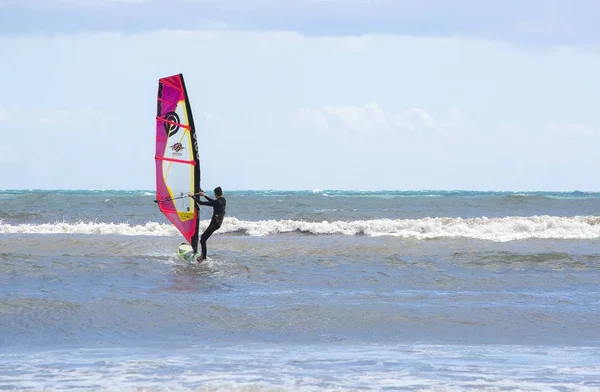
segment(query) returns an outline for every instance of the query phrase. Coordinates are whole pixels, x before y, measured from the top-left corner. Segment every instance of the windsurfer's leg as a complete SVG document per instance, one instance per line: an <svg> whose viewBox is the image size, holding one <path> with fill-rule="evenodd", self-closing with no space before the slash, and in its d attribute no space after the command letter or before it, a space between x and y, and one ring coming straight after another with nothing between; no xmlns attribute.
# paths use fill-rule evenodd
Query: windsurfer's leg
<svg viewBox="0 0 600 392"><path fill-rule="evenodd" d="M201 258L202 260L206 259L207 253L207 249L206 242L211 235L212 235L214 231L218 229L218 226L216 225L211 221L211 222L207 228L203 233L201 236L200 240L201 248Z"/></svg>
<svg viewBox="0 0 600 392"><path fill-rule="evenodd" d="M206 239L202 239L204 240L201 240L201 253L200 260L204 260L206 259L207 249L206 243Z"/></svg>

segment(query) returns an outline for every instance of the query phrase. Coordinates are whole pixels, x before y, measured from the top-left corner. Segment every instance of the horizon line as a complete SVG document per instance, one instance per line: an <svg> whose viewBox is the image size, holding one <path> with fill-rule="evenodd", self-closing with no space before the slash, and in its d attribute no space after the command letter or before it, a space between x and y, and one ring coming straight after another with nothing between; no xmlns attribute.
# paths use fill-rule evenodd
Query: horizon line
<svg viewBox="0 0 600 392"><path fill-rule="evenodd" d="M600 193L600 190L584 190L578 189L564 190L532 189L484 189L453 188L451 189L447 188L397 189L390 188L372 189L346 188L316 188L310 189L308 188L302 189L266 188L248 189L230 189L224 192L298 192L324 192L331 191L354 192L487 192L510 193L517 193L522 192L527 193L536 192L559 193ZM14 191L25 192L45 191L46 192L58 191L87 192L109 192L113 191L126 192L144 192L155 193L157 190L140 188L132 189L104 188L89 189L83 188L2 188L0 192ZM213 190L203 190L210 192Z"/></svg>

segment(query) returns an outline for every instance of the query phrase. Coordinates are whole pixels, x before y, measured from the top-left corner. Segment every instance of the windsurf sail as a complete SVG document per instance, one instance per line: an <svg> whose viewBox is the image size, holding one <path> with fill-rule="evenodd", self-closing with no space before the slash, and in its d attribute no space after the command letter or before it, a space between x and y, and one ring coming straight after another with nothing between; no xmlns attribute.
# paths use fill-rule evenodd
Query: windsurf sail
<svg viewBox="0 0 600 392"><path fill-rule="evenodd" d="M156 199L159 209L181 233L196 253L198 242L199 220L199 210L193 200L187 195L200 192L200 166L197 137L190 104L182 73L165 77L159 79L157 99L155 164L156 164Z"/></svg>

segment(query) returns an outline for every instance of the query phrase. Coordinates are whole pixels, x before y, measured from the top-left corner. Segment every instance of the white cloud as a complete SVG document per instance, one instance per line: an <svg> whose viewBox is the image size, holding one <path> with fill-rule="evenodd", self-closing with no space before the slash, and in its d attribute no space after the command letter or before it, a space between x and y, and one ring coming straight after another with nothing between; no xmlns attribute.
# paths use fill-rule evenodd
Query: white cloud
<svg viewBox="0 0 600 392"><path fill-rule="evenodd" d="M177 29L165 29L158 32L162 35L167 35L171 36L175 38L189 39L202 38L217 38L217 32L211 29L194 31L193 30Z"/></svg>
<svg viewBox="0 0 600 392"><path fill-rule="evenodd" d="M452 108L442 113L438 122L427 110L420 108L413 108L398 112L387 114L378 103L372 102L361 106L343 105L327 105L319 109L300 109L295 116L300 126L313 129L321 132L369 135L392 135L416 133L422 134L432 132L443 134L451 133L456 134L463 132L467 129L466 121L462 118L457 108Z"/></svg>
<svg viewBox="0 0 600 392"><path fill-rule="evenodd" d="M427 111L417 108L413 108L398 114L392 115L391 122L394 126L401 130L407 130L411 132L420 132L426 130L434 129L435 121Z"/></svg>
<svg viewBox="0 0 600 392"><path fill-rule="evenodd" d="M17 103L14 103L6 107L0 105L0 120L6 123L11 126L17 125L20 122L24 121L25 118L23 109L21 105Z"/></svg>
<svg viewBox="0 0 600 392"><path fill-rule="evenodd" d="M366 134L387 131L388 125L383 111L377 103L368 103L361 107L351 106L326 106L320 111L330 122L335 121L340 122L341 128L351 132L366 133Z"/></svg>
<svg viewBox="0 0 600 392"><path fill-rule="evenodd" d="M555 148L559 149L564 146L564 143L581 142L592 139L600 135L597 125L580 123L555 123L551 124L540 122L532 125L514 124L503 124L498 126L495 138L497 140L501 138L518 141L526 142L532 144L543 142L544 143L552 143Z"/></svg>
<svg viewBox="0 0 600 392"><path fill-rule="evenodd" d="M78 129L76 130L87 129L97 127L106 122L107 116L99 110L91 108L78 109L52 108L45 108L26 106L19 104L13 104L10 109L0 107L0 121L9 122L11 126L22 125L44 129L43 134L56 133L63 133L67 130Z"/></svg>
<svg viewBox="0 0 600 392"><path fill-rule="evenodd" d="M544 126L543 128L545 131L554 135L569 137L588 137L596 135L597 131L593 126L585 124L574 124L549 124Z"/></svg>
<svg viewBox="0 0 600 392"><path fill-rule="evenodd" d="M64 126L68 122L69 114L67 110L61 109L55 110L47 110L43 113L37 118L38 122L45 125L49 125Z"/></svg>
<svg viewBox="0 0 600 392"><path fill-rule="evenodd" d="M297 111L293 116L293 121L300 129L305 128L315 130L320 133L324 134L329 132L330 130L329 122L327 120L323 112L318 110L307 108L302 108Z"/></svg>

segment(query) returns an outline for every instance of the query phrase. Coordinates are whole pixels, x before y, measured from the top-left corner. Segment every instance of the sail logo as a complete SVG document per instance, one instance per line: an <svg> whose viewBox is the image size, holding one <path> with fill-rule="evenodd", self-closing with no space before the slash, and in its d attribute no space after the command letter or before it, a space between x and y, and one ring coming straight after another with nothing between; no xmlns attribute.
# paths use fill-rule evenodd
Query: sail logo
<svg viewBox="0 0 600 392"><path fill-rule="evenodd" d="M169 147L173 150L173 156L179 156L183 155L179 152L185 149L183 145L180 143L176 143Z"/></svg>
<svg viewBox="0 0 600 392"><path fill-rule="evenodd" d="M180 127L179 128L180 120L179 115L175 112L172 111L165 114L164 119L165 120L164 125L165 131L167 135L167 137L171 137L177 133L179 131Z"/></svg>
<svg viewBox="0 0 600 392"><path fill-rule="evenodd" d="M198 150L199 152L198 147L197 136L195 132L193 132L192 135L192 139L193 145L195 152L195 157L196 161L199 161Z"/></svg>

